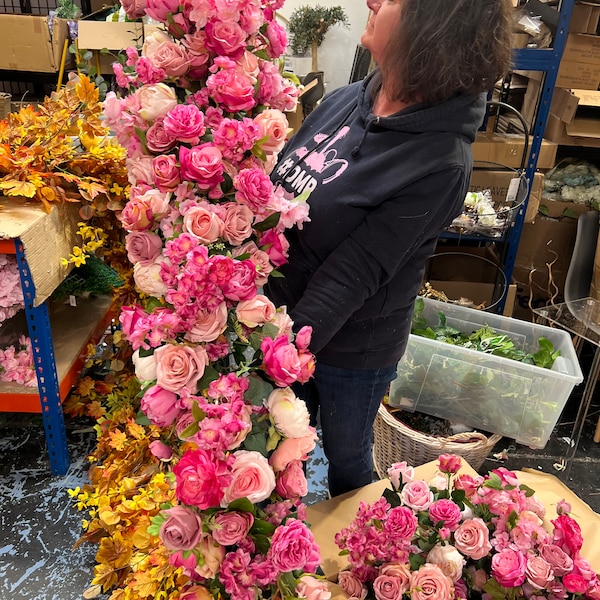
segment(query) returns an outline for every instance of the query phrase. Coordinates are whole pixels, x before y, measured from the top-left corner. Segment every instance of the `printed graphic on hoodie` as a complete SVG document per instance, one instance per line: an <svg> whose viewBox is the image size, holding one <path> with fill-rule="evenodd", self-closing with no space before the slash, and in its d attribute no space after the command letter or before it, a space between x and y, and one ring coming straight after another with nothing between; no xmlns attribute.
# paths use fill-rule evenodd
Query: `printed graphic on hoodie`
<svg viewBox="0 0 600 600"><path fill-rule="evenodd" d="M282 162L277 169L277 175L281 177L287 189L297 194L315 189L319 182L324 185L334 180L341 175L348 168L348 161L342 158L338 158L338 152L334 145L346 136L350 129L348 126L343 126L333 137L323 134L318 134L314 136L315 147L311 150L303 146L294 151L293 155Z"/></svg>

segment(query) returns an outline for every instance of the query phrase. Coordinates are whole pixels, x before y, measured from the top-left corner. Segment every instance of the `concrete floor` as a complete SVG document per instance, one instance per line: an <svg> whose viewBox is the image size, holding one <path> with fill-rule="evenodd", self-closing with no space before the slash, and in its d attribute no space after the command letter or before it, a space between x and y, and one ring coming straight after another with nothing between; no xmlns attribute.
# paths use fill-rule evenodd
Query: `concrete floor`
<svg viewBox="0 0 600 600"><path fill-rule="evenodd" d="M0 415L0 581L0 600L79 600L91 579L96 546L84 546L73 551L72 546L79 536L82 515L73 508L67 490L85 483L87 467L85 457L94 448L95 438L86 420L66 420L71 466L65 477L50 476L40 415ZM596 511L600 513L600 444L594 444L592 438L600 407L598 393L593 405L568 480L552 466L568 451L573 417L578 405L577 387L545 449L535 451L502 439L491 454L508 449L508 459L500 463L488 458L480 471L485 472L500 465L516 470L522 467L536 468L560 477ZM309 492L306 502L311 504L326 498L326 463L321 449L317 448L308 466Z"/></svg>

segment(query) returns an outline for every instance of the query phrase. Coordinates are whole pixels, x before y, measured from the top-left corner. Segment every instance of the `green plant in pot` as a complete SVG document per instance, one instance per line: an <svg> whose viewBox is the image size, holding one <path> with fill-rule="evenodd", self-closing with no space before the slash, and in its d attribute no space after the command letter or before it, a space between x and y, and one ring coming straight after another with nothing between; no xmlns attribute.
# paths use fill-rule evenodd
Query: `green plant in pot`
<svg viewBox="0 0 600 600"><path fill-rule="evenodd" d="M288 22L288 31L290 35L290 46L294 54L303 55L310 49L312 57L312 72L318 71L317 51L330 27L337 24L349 27L349 21L344 9L340 6L329 7L305 5L293 11Z"/></svg>

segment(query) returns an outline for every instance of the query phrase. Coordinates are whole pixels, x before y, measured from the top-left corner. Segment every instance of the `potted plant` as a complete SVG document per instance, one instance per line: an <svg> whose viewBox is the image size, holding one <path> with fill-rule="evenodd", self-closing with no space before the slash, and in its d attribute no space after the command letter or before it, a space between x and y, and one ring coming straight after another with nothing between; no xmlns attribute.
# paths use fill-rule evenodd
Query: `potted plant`
<svg viewBox="0 0 600 600"><path fill-rule="evenodd" d="M318 71L318 62L317 55L318 49L330 27L337 24L341 24L347 28L349 24L347 15L341 6L328 7L304 5L293 11L288 22L288 31L290 35L290 46L294 54L303 55L310 49L312 57L312 72Z"/></svg>

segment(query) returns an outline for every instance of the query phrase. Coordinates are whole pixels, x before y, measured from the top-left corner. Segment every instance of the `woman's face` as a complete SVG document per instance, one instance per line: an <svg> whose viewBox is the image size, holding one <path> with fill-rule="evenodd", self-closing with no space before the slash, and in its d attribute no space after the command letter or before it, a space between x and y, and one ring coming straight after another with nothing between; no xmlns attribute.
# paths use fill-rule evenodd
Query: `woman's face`
<svg viewBox="0 0 600 600"><path fill-rule="evenodd" d="M380 63L384 51L393 34L399 20L403 0L367 0L367 6L371 11L371 15L366 28L361 37L361 44L369 50L375 62Z"/></svg>

